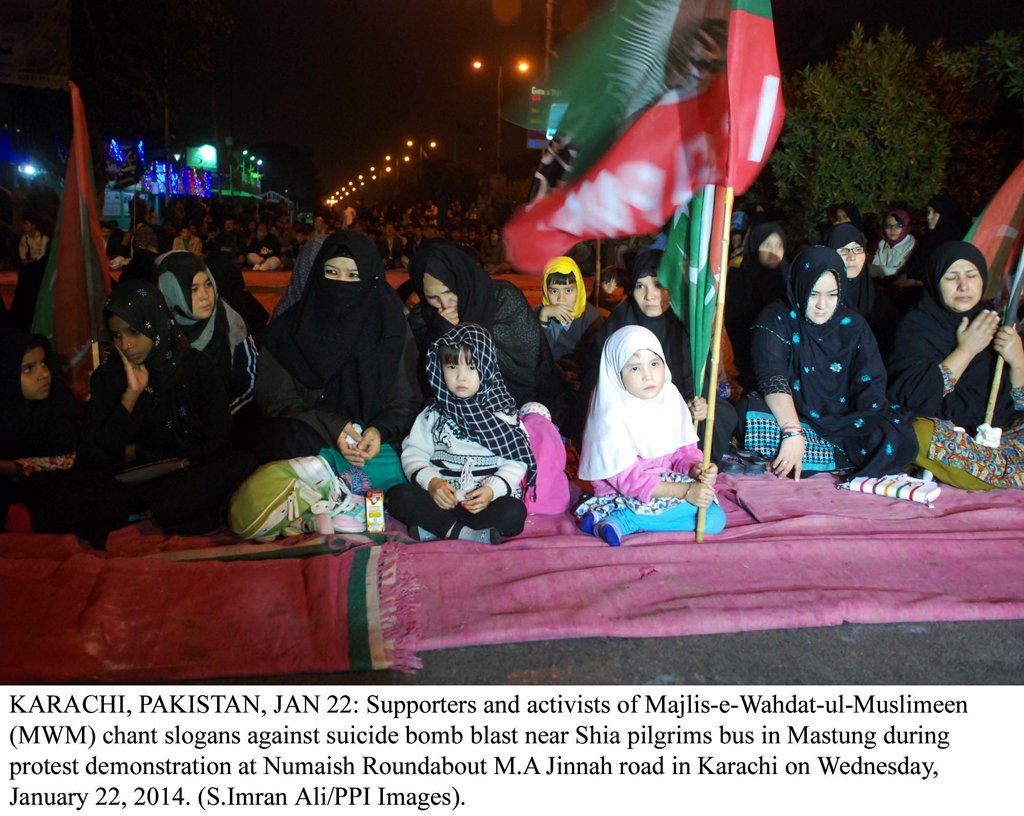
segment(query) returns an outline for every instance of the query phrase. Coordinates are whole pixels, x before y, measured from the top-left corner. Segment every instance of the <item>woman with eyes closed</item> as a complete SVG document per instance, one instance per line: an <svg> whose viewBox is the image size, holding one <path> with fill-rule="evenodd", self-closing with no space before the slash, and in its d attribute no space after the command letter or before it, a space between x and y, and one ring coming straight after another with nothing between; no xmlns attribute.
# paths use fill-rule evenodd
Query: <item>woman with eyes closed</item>
<svg viewBox="0 0 1024 816"><path fill-rule="evenodd" d="M424 358L430 345L458 324L471 323L483 326L491 332L495 343L499 368L507 389L519 407L530 400L547 405L558 425L561 412L555 403L559 396L560 382L555 370L550 345L543 335L538 320L522 292L510 282L492 280L475 260L454 245L440 240L430 240L423 243L411 260L410 276L422 301L409 312L409 323Z"/></svg>
<svg viewBox="0 0 1024 816"><path fill-rule="evenodd" d="M745 447L772 458L771 471L782 479L791 474L798 480L804 471L850 471L852 476L878 476L899 473L913 460L918 448L909 413L886 400L886 374L873 336L864 318L844 304L847 287L846 265L835 250L816 245L800 253L791 264L787 289L787 303L776 302L762 312L752 328L752 351L758 391L748 397L744 421Z"/></svg>
<svg viewBox="0 0 1024 816"><path fill-rule="evenodd" d="M317 454L324 448L337 450L350 466L364 469L374 488L385 490L404 480L397 451L423 402L416 374L417 352L399 297L387 283L380 254L367 235L344 229L326 238L315 259L302 298L268 325L263 335L255 395L265 417L256 451L261 462Z"/></svg>
<svg viewBox="0 0 1024 816"><path fill-rule="evenodd" d="M226 498L256 464L248 452L231 449L231 421L227 392L213 362L203 353L188 346L157 287L149 282L125 281L116 288L105 304L104 314L115 350L93 373L90 382L90 396L76 464L109 474L167 459L187 459L189 467L130 487L132 513L148 511L167 532L186 535L210 532L220 526Z"/></svg>
<svg viewBox="0 0 1024 816"><path fill-rule="evenodd" d="M1024 350L1018 328L1000 325L999 315L982 300L988 275L986 259L976 247L963 241L950 241L938 246L929 265L921 301L900 321L893 353L889 356L890 396L903 402L917 418L914 423L921 449L915 463L931 471L941 481L968 489L1024 487ZM998 358L1005 364L991 425L1002 429L1002 438L997 449L975 444L972 439L984 418Z"/></svg>

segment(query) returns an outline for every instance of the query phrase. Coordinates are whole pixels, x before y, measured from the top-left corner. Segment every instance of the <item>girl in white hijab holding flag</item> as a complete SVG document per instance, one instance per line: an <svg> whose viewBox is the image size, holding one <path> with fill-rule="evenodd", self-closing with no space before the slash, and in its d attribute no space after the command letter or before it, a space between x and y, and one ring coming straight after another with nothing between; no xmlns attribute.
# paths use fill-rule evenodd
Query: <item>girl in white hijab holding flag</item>
<svg viewBox="0 0 1024 816"><path fill-rule="evenodd" d="M579 476L592 482L594 494L576 509L582 531L595 534L613 546L618 546L625 536L643 531L694 531L699 507L707 507L706 533L719 533L725 526L725 513L713 499L717 468L714 464L704 465L692 419L685 402L672 380L661 344L651 330L635 325L622 327L608 338L602 351L598 384L591 400L580 461Z"/></svg>

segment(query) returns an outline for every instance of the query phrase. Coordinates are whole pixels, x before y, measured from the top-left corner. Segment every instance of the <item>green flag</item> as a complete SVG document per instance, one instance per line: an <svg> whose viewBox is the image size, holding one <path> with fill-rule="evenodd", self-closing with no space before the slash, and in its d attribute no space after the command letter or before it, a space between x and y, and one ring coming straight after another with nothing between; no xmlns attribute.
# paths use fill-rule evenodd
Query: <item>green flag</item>
<svg viewBox="0 0 1024 816"><path fill-rule="evenodd" d="M658 279L669 292L672 310L688 328L696 396L702 396L705 379L705 367L712 340L717 293L717 281L712 270L709 255L716 190L715 185L705 185L676 216L668 234L665 250L658 269Z"/></svg>

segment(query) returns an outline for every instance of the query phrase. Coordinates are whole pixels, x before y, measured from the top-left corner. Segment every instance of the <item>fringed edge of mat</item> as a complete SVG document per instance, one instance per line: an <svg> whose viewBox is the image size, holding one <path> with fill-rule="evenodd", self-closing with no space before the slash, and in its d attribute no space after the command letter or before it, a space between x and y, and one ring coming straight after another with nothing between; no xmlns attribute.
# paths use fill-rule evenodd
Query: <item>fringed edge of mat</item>
<svg viewBox="0 0 1024 816"><path fill-rule="evenodd" d="M379 627L371 639L371 656L375 668L388 668L410 673L422 667L422 662L410 646L415 637L421 606L422 584L413 580L400 568L405 544L387 543L372 549L377 560L377 598ZM378 665L378 653L383 657Z"/></svg>

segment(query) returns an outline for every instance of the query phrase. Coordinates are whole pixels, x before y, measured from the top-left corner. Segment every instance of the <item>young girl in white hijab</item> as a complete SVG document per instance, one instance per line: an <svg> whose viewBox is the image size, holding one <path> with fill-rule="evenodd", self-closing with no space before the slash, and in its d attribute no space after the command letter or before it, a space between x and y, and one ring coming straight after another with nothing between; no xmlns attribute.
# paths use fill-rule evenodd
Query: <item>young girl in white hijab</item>
<svg viewBox="0 0 1024 816"><path fill-rule="evenodd" d="M595 495L576 509L583 532L593 533L615 547L629 534L652 531L695 531L698 508L707 507L706 533L719 533L725 526L725 512L713 501L717 467L712 463L705 467L690 413L680 393L673 384L658 337L644 327L632 325L621 328L609 337L602 350L598 384L590 403L578 474L592 483Z"/></svg>

